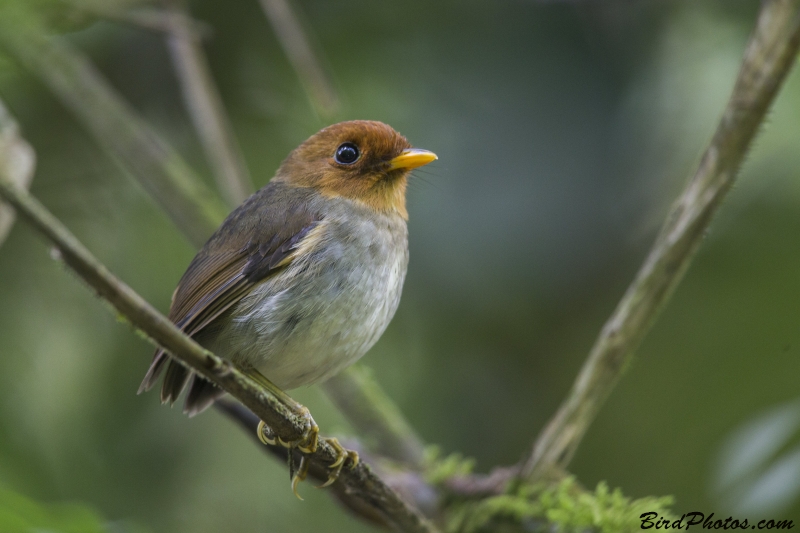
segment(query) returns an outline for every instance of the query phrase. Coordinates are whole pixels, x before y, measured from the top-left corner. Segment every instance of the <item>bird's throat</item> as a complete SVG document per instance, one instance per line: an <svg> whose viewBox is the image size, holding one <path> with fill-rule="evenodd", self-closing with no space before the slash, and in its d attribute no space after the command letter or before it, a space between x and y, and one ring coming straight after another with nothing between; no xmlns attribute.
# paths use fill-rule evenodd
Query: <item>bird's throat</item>
<svg viewBox="0 0 800 533"><path fill-rule="evenodd" d="M337 180L323 181L318 185L321 195L328 197L344 197L366 205L378 212L385 213L397 213L405 220L409 219L406 207L407 176L404 174L396 176L388 176L371 183L365 180L355 180L351 181Z"/></svg>

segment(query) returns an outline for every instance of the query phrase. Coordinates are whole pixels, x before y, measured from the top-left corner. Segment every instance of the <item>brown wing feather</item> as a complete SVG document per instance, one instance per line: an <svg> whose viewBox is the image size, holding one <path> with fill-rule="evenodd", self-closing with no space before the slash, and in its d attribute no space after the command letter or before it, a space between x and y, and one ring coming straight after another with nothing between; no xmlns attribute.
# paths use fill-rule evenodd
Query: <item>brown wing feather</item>
<svg viewBox="0 0 800 533"><path fill-rule="evenodd" d="M193 337L249 293L255 285L280 271L291 259L292 252L321 218L309 210L309 197L315 193L311 189L287 186L279 181L268 185L252 196L229 216L192 261L174 293L169 317L177 326ZM162 402L174 402L188 383L190 372L160 349L155 352L153 361L140 387L140 393L153 387L165 365L169 362L161 394ZM194 415L210 404L222 393L215 387L196 376L184 410Z"/></svg>
<svg viewBox="0 0 800 533"><path fill-rule="evenodd" d="M202 308L225 290L241 271L248 258L242 250L236 250L207 257L192 263L176 289L170 309L169 318L181 328L188 325L190 321Z"/></svg>

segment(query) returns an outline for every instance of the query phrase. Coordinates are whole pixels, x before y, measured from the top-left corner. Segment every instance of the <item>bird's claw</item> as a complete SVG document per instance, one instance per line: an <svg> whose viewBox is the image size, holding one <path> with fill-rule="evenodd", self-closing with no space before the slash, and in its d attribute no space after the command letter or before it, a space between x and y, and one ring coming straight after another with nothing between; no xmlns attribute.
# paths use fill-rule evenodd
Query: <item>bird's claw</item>
<svg viewBox="0 0 800 533"><path fill-rule="evenodd" d="M309 465L309 460L308 456L316 452L319 444L319 428L311 416L307 408L303 407L302 415L306 421L306 430L301 438L293 441L286 441L274 434L270 428L261 420L258 424L257 433L259 440L266 445L274 445L278 444L289 449L289 459L292 491L299 499L303 499L297 491L299 485L307 476ZM356 467L359 462L359 456L357 452L344 448L336 438L323 438L323 440L333 448L336 454L336 460L329 467L330 471L327 481L317 488L321 488L329 486L337 480L344 466L349 459L351 469ZM292 452L295 448L302 453L300 463L296 471L293 470Z"/></svg>
<svg viewBox="0 0 800 533"><path fill-rule="evenodd" d="M266 445L279 445L289 450L289 460L291 476L291 485L293 493L301 500L303 499L297 491L298 484L306 478L309 466L309 460L307 456L316 452L319 442L319 427L313 419L308 409L302 405L300 416L304 419L305 425L304 433L299 439L287 441L276 435L272 431L263 421L259 422L257 433L259 440ZM293 468L292 452L295 448L302 453L300 464L295 472Z"/></svg>
<svg viewBox="0 0 800 533"><path fill-rule="evenodd" d="M337 455L337 458L335 462L329 466L331 471L326 482L316 488L323 488L331 485L337 480L342 470L348 459L351 461L350 469L352 469L356 467L359 462L359 456L357 452L345 448L340 444L336 438L324 438L323 440L333 447Z"/></svg>
<svg viewBox="0 0 800 533"><path fill-rule="evenodd" d="M268 437L267 434L268 432L272 436L272 431L263 421L259 421L257 429L257 435L259 439L263 444L268 445L275 445L279 437L271 436L273 437Z"/></svg>
<svg viewBox="0 0 800 533"><path fill-rule="evenodd" d="M311 454L315 453L319 442L319 427L311 416L309 410L303 406L300 416L304 417L305 426L306 426L303 434L299 439L286 441L279 436L275 435L266 423L262 421L259 422L257 430L257 436L262 443L266 445L274 445L278 444L289 449L297 449L306 454Z"/></svg>
<svg viewBox="0 0 800 533"><path fill-rule="evenodd" d="M291 478L291 485L292 491L296 497L302 501L303 499L299 494L297 490L299 483L306 479L309 467L309 459L307 455L302 455L297 471L294 472Z"/></svg>

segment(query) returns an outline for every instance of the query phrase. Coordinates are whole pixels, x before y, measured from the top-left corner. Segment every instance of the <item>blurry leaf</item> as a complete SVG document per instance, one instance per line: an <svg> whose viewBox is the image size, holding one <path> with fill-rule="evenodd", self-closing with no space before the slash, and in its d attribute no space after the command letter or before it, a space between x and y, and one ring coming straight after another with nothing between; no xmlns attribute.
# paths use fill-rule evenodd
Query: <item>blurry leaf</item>
<svg viewBox="0 0 800 533"><path fill-rule="evenodd" d="M79 504L62 504L42 505L10 490L0 487L0 531L7 533L32 533L36 532L61 533L98 533L111 531L104 522L93 510Z"/></svg>
<svg viewBox="0 0 800 533"><path fill-rule="evenodd" d="M18 125L0 101L0 179L9 179L17 185L27 189L32 179L35 166L35 153L31 146L20 136ZM0 245L3 243L13 224L15 215L12 209L4 203L0 203Z"/></svg>
<svg viewBox="0 0 800 533"><path fill-rule="evenodd" d="M800 494L800 446L791 452L780 457L748 486L739 503L739 508L747 510L759 511L763 513L779 511L786 508L794 502Z"/></svg>
<svg viewBox="0 0 800 533"><path fill-rule="evenodd" d="M733 432L725 441L719 455L719 464L713 482L713 491L729 507L743 513L764 513L780 511L795 501L800 495L800 444L791 444L800 431L800 401L795 401L775 408L748 421Z"/></svg>

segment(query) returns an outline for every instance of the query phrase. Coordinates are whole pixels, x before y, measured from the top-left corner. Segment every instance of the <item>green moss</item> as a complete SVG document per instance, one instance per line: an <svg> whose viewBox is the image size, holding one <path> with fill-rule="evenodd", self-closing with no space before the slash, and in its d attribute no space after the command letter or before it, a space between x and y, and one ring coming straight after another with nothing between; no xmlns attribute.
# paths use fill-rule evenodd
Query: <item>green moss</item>
<svg viewBox="0 0 800 533"><path fill-rule="evenodd" d="M424 468L425 478L427 482L433 485L437 485L452 477L469 474L473 470L475 463L474 459L470 458L465 458L461 453L454 453L442 458L440 447L433 445L426 447L424 461Z"/></svg>
<svg viewBox="0 0 800 533"><path fill-rule="evenodd" d="M515 494L504 494L477 501L460 502L452 506L446 529L449 533L475 533L505 531L542 531L564 533L590 532L607 533L621 533L641 531L640 514L653 511L664 517L670 517L669 507L672 503L672 497L651 497L635 500L625 497L619 489L610 490L604 482L599 483L593 492L584 491L571 476L556 485L548 488L524 486Z"/></svg>

